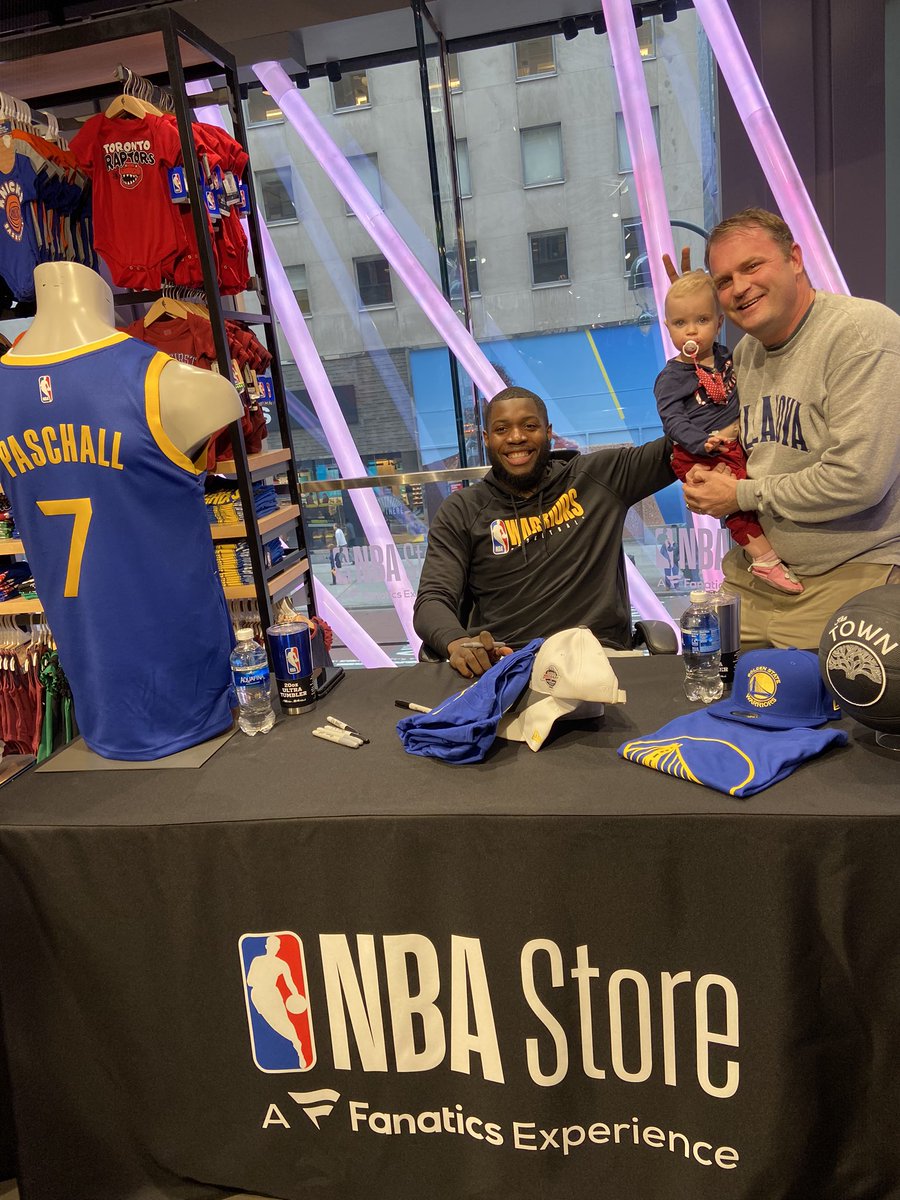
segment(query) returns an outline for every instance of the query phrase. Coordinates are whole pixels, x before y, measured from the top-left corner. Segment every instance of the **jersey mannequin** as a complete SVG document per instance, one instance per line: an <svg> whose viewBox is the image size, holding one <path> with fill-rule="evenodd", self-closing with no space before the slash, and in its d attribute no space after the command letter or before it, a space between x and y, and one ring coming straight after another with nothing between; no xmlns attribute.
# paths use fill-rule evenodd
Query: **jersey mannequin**
<svg viewBox="0 0 900 1200"><path fill-rule="evenodd" d="M19 358L51 355L77 349L116 335L115 312L112 294L106 282L91 268L72 262L50 262L38 265L34 272L37 311L31 325L7 357L11 365ZM222 375L173 360L165 365L159 380L161 422L166 434L175 447L190 458L212 434L242 416L242 403L234 386Z"/></svg>

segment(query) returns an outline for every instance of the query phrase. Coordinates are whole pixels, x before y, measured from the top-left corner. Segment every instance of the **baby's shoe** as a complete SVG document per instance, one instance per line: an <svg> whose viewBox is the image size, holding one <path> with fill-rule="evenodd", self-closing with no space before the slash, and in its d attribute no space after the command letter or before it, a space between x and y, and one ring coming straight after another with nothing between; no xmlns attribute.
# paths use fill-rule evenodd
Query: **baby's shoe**
<svg viewBox="0 0 900 1200"><path fill-rule="evenodd" d="M804 591L803 585L793 572L775 554L753 561L748 571L774 588L790 594L798 594Z"/></svg>

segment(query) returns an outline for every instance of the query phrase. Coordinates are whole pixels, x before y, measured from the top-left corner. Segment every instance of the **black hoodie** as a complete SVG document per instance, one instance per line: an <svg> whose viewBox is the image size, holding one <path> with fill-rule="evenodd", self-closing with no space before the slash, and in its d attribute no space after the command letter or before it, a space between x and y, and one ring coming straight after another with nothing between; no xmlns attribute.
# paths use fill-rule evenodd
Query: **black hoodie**
<svg viewBox="0 0 900 1200"><path fill-rule="evenodd" d="M622 570L622 539L625 516L630 506L674 481L670 465L671 441L661 438L640 446L616 447L582 455L574 451L566 461L552 458L540 487L531 497L523 498L500 483L491 470L481 482L450 494L442 503L431 525L427 552L415 605L414 626L423 641L443 655L451 641L486 628L498 640L516 647L537 636L546 636L565 628L586 624L605 645L627 649L631 642L631 625Z"/></svg>

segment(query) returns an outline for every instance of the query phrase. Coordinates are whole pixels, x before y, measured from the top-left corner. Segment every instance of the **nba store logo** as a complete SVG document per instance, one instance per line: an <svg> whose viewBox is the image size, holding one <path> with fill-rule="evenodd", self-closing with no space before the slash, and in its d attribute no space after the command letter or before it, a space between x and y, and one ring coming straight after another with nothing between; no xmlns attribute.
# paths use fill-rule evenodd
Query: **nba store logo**
<svg viewBox="0 0 900 1200"><path fill-rule="evenodd" d="M241 935L239 942L247 1017L254 1062L261 1071L275 1073L306 1071L315 1065L316 1055L307 988L306 966L302 942L297 934L289 931Z"/></svg>
<svg viewBox="0 0 900 1200"><path fill-rule="evenodd" d="M43 404L49 404L53 402L52 385L50 375L41 375L38 380L40 402Z"/></svg>

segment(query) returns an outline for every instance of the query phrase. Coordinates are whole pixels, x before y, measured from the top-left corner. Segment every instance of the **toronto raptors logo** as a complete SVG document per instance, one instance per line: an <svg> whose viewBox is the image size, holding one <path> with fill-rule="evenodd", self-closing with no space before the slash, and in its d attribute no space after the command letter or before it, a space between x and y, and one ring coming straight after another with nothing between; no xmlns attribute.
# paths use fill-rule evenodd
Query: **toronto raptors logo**
<svg viewBox="0 0 900 1200"><path fill-rule="evenodd" d="M141 165L136 163L129 163L119 171L119 181L122 187L131 190L139 186L143 178L143 171Z"/></svg>
<svg viewBox="0 0 900 1200"><path fill-rule="evenodd" d="M15 241L20 242L23 236L24 228L23 210L22 206L24 198L21 188L15 181L9 180L0 187L0 212L2 212L3 228L7 235Z"/></svg>

